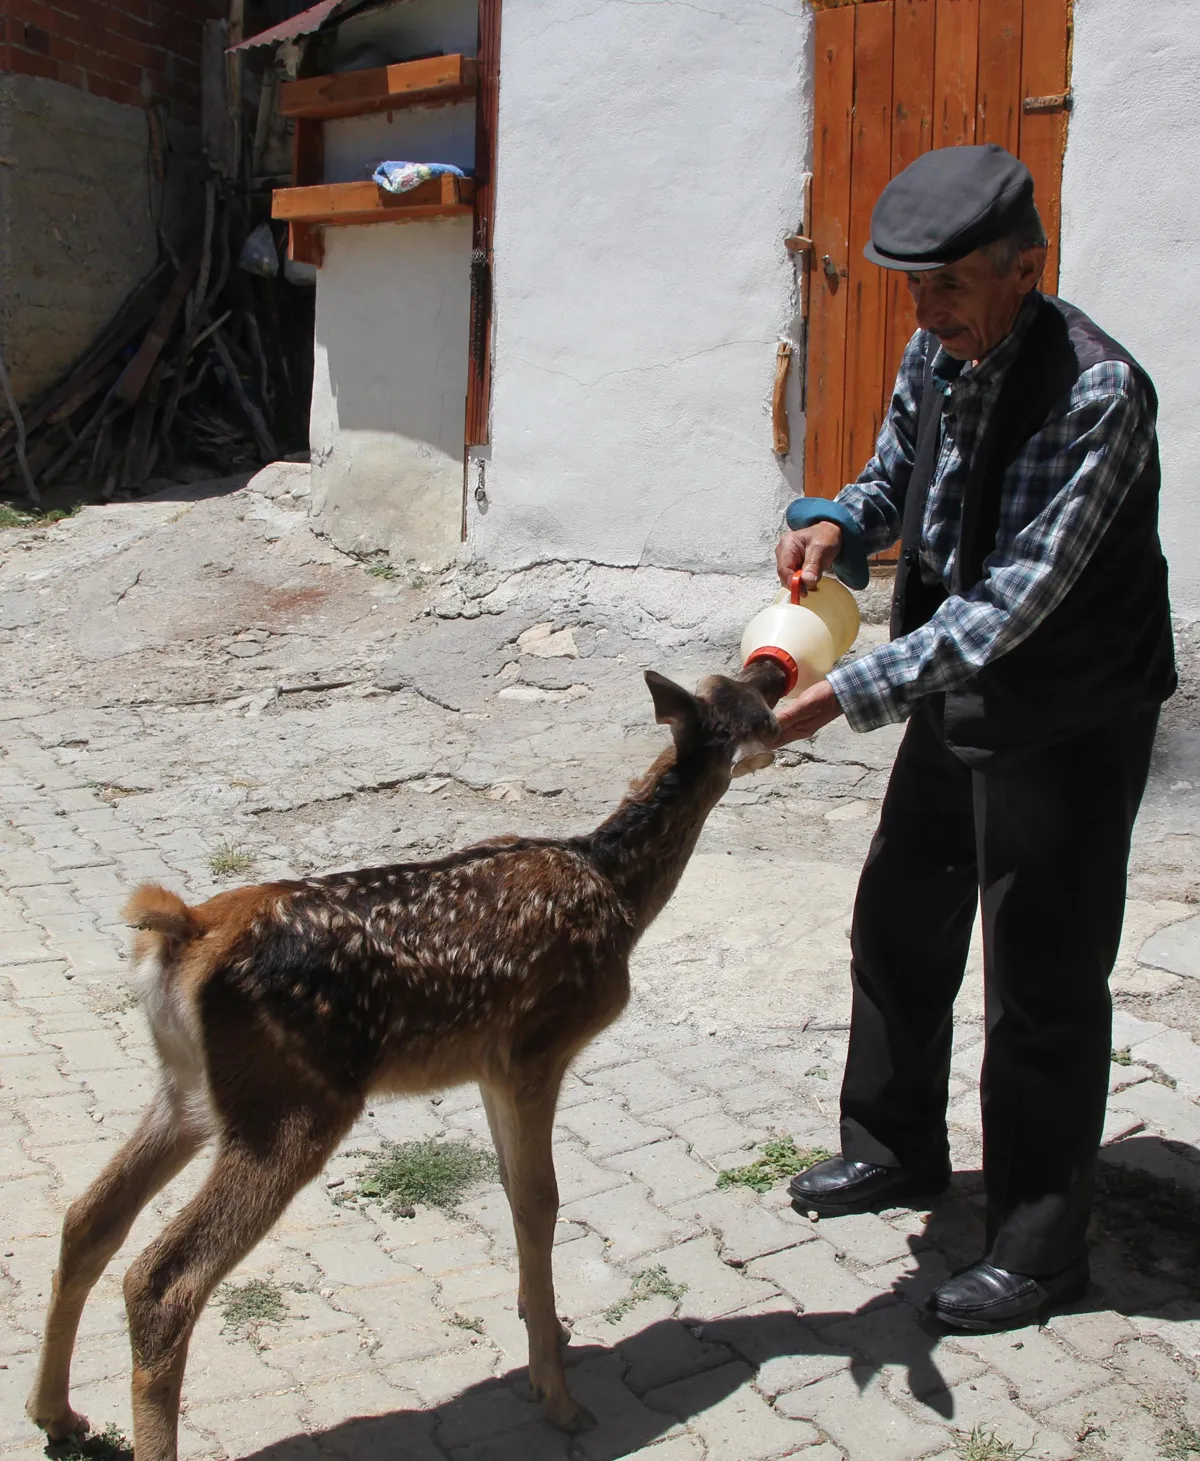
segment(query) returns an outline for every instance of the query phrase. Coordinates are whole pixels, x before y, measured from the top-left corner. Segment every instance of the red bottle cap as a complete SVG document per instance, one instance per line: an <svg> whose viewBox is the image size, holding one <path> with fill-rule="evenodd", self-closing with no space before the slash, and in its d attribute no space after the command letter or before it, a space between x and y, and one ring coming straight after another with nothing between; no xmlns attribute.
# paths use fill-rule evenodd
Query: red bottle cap
<svg viewBox="0 0 1200 1461"><path fill-rule="evenodd" d="M799 678L799 671L795 659L781 648L774 646L763 646L751 652L745 662L746 666L757 660L768 659L780 665L787 676L787 683L782 695L786 696L795 688Z"/></svg>

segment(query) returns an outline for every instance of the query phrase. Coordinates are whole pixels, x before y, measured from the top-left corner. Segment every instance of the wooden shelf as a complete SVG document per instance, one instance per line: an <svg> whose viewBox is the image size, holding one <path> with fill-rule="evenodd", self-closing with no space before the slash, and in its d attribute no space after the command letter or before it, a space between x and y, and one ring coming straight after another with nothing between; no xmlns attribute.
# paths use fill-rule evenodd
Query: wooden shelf
<svg viewBox="0 0 1200 1461"><path fill-rule="evenodd" d="M284 83L280 92L280 111L288 117L324 120L388 111L416 105L456 101L473 95L479 86L477 61L457 54L337 75L327 75Z"/></svg>
<svg viewBox="0 0 1200 1461"><path fill-rule="evenodd" d="M391 194L372 181L295 187L274 190L272 217L296 225L338 226L437 218L470 214L473 210L474 180L445 175L432 179L405 193Z"/></svg>

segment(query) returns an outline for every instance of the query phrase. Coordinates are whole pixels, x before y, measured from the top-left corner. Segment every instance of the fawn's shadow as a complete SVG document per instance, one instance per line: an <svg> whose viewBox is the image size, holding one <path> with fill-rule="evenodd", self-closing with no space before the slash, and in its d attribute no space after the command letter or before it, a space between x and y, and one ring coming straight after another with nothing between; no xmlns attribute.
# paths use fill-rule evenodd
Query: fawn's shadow
<svg viewBox="0 0 1200 1461"><path fill-rule="evenodd" d="M313 1461L320 1452L353 1458L393 1458L408 1461L541 1461L545 1458L606 1461L641 1450L679 1423L701 1414L753 1381L768 1397L795 1390L847 1368L860 1392L888 1366L905 1371L908 1394L945 1420L954 1419L954 1395L937 1365L938 1345L952 1337L924 1316L924 1300L949 1273L977 1259L983 1242L982 1174L959 1173L947 1198L930 1214L920 1235L909 1239L912 1257L891 1289L852 1310L795 1313L782 1298L777 1309L708 1320L688 1317L658 1321L609 1345L577 1339L568 1350L568 1378L572 1393L600 1419L595 1431L566 1438L541 1421L522 1368L467 1389L435 1408L351 1419L313 1436L298 1436L263 1448L247 1461ZM1200 1204L1195 1197L1200 1151L1145 1136L1106 1149L1098 1193L1091 1290L1070 1312L1168 1313L1179 1320L1200 1317Z"/></svg>

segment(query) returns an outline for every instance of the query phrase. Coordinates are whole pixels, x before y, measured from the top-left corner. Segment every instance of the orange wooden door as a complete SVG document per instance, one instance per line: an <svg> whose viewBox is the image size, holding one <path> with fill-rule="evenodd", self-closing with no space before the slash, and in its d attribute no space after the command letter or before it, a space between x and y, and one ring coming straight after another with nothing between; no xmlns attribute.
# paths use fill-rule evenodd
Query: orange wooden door
<svg viewBox="0 0 1200 1461"><path fill-rule="evenodd" d="M1033 171L1037 199L1051 244L1043 287L1052 292L1057 283L1062 161L1066 138L1070 0L815 0L816 60L806 405L807 413L805 492L832 498L870 459L904 348L916 326L903 274L878 268L863 258L873 205L889 179L930 148L995 141L1018 154Z"/></svg>

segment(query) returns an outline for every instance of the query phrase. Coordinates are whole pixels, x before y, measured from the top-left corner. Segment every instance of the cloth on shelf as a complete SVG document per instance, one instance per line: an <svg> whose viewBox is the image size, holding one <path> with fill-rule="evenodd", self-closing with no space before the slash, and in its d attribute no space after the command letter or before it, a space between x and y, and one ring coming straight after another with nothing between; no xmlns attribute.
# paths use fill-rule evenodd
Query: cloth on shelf
<svg viewBox="0 0 1200 1461"><path fill-rule="evenodd" d="M467 176L462 169L450 164L440 163L420 163L401 161L383 161L374 171L373 180L386 191L397 194L409 191L434 178L445 175L463 178Z"/></svg>

